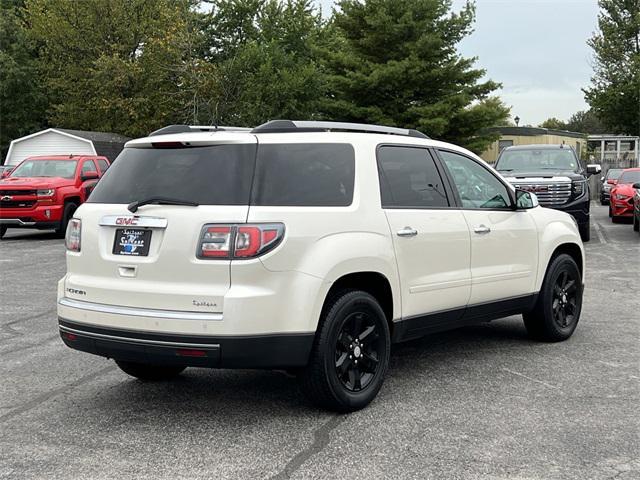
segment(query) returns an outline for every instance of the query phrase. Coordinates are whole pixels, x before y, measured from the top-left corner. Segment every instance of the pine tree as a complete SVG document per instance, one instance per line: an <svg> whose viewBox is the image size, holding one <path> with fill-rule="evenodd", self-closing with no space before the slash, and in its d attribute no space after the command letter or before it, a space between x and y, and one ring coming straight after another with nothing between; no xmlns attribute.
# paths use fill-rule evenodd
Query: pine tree
<svg viewBox="0 0 640 480"><path fill-rule="evenodd" d="M363 122L418 129L433 137L464 145L477 152L483 151L496 137L485 129L504 122L510 110L497 98L490 96L500 85L490 80L483 80L485 70L474 68L475 58L463 58L457 51L457 44L471 32L475 14L474 5L469 2L459 13L451 12L451 0L341 0L333 20L339 38L326 55L329 74L329 99L323 104L324 114L329 118L337 120Z"/></svg>

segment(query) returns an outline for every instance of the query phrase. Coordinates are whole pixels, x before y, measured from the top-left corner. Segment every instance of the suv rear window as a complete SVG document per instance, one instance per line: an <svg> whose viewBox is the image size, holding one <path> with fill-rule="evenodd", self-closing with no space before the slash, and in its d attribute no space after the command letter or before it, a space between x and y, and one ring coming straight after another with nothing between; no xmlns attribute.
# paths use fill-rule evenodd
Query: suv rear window
<svg viewBox="0 0 640 480"><path fill-rule="evenodd" d="M141 148L125 148L118 158L116 166L108 169L90 196L88 202L126 204L139 200L156 196L166 197L195 202L202 205L248 205L255 160L256 144L234 144L199 147L167 149Z"/></svg>
<svg viewBox="0 0 640 480"><path fill-rule="evenodd" d="M352 204L355 172L355 155L353 147L349 144L333 144L319 143L317 144L263 144L259 146L256 177L252 204L263 206L347 206Z"/></svg>

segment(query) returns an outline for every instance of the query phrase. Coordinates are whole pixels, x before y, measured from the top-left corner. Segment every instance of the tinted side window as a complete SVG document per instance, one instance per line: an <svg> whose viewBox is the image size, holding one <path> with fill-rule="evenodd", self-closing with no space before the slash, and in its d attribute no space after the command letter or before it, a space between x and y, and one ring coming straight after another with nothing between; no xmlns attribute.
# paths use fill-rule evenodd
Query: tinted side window
<svg viewBox="0 0 640 480"><path fill-rule="evenodd" d="M445 207L449 205L443 183L433 160L426 149L407 147L383 146L378 149L378 165L382 206L389 207L423 208L428 207Z"/></svg>
<svg viewBox="0 0 640 480"><path fill-rule="evenodd" d="M85 160L82 165L81 171L81 175L83 175L89 173L97 173L95 165L92 160Z"/></svg>
<svg viewBox="0 0 640 480"><path fill-rule="evenodd" d="M506 186L487 169L465 156L447 151L439 151L441 157L452 177L464 208L509 208L511 200Z"/></svg>
<svg viewBox="0 0 640 480"><path fill-rule="evenodd" d="M109 166L107 161L103 159L99 159L97 160L101 173L103 173L107 170Z"/></svg>
<svg viewBox="0 0 640 480"><path fill-rule="evenodd" d="M355 156L353 147L348 144L265 144L259 146L252 204L256 205L269 206L347 206L352 204L355 172Z"/></svg>

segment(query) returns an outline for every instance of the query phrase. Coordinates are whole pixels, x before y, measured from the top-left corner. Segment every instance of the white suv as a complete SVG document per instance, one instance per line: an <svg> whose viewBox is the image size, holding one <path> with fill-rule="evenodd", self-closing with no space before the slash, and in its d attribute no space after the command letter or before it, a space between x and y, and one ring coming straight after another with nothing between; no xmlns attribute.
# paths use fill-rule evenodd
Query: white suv
<svg viewBox="0 0 640 480"><path fill-rule="evenodd" d="M584 252L576 224L569 214L539 207L533 194L516 190L477 156L459 147L430 139L417 131L366 125L280 120L250 130L173 126L155 132L146 138L130 141L69 224L66 238L68 271L58 286L58 317L62 339L71 348L115 359L122 371L144 380L174 378L188 366L285 369L299 374L304 391L318 404L341 412L365 407L380 390L389 361L391 344L426 334L522 313L528 333L543 341L561 341L571 336L580 316L583 288Z"/></svg>

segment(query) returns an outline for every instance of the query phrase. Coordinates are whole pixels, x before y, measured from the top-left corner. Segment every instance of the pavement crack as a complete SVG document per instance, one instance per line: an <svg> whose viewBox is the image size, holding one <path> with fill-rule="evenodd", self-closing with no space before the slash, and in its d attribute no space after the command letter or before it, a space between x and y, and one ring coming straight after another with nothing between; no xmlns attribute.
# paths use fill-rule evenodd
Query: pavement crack
<svg viewBox="0 0 640 480"><path fill-rule="evenodd" d="M110 365L79 378L73 382L64 385L58 388L37 396L31 400L8 412L0 416L0 422L4 422L12 419L32 409L56 396L75 388L86 382L88 382L116 368L114 365Z"/></svg>
<svg viewBox="0 0 640 480"><path fill-rule="evenodd" d="M33 348L42 346L51 341L57 338L59 338L59 334L55 334L45 338L41 341L36 343L32 343L25 345L21 345L5 350L0 351L0 356L10 354L15 352L22 351ZM12 340L16 340L13 337Z"/></svg>
<svg viewBox="0 0 640 480"><path fill-rule="evenodd" d="M328 444L330 440L330 432L346 419L346 415L334 416L334 417L314 431L314 440L308 447L294 456L281 471L270 478L270 480L281 480L288 479L308 460L315 455L323 450Z"/></svg>
<svg viewBox="0 0 640 480"><path fill-rule="evenodd" d="M549 388L558 389L559 387L550 384L540 380L538 380L523 374L506 368L501 369L503 370L514 375L519 376L533 382L541 384Z"/></svg>

